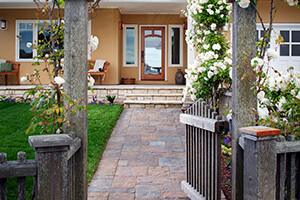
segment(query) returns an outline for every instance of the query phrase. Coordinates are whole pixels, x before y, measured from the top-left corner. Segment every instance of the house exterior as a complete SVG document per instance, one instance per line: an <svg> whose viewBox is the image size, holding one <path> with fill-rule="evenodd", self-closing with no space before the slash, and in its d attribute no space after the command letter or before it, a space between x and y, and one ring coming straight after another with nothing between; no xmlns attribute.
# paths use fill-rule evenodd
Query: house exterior
<svg viewBox="0 0 300 200"><path fill-rule="evenodd" d="M189 20L181 13L187 4L186 0L149 0L145 1L139 0L102 0L98 11L98 15L89 22L89 30L90 34L98 37L100 41L97 51L91 52L90 58L106 60L110 62L109 73L109 84L119 84L122 78L135 78L137 84L175 84L175 75L178 69L184 71L193 60L195 56L194 52L189 48L185 41L186 22ZM38 36L37 29L28 25L36 22L35 9L35 4L30 0L0 0L0 19L7 19L7 30L0 30L0 59L11 60L21 63L20 74L21 77L33 72L34 68L31 64L35 52L27 49L26 45L21 43L17 37L19 35L24 35L23 39L27 37L28 42L33 42ZM300 10L294 7L290 7L287 3L281 3L280 8L275 18L274 25L275 31L284 35L285 42L280 48L280 57L274 64L279 70L283 71L291 65L300 71ZM258 9L267 23L269 19L269 0L258 1ZM9 75L8 84L16 84L15 77ZM225 32L230 39L231 25L229 24ZM42 75L42 83L48 83L47 75ZM261 28L258 22L258 30L257 34L259 39L261 32ZM275 47L275 38L272 38L271 47ZM4 85L4 78L0 76L0 84Z"/></svg>

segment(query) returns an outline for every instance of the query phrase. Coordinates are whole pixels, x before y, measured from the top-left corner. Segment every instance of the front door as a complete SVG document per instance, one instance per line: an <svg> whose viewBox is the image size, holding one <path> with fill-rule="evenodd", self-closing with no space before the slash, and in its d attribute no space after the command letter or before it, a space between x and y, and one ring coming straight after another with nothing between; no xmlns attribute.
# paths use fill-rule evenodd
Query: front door
<svg viewBox="0 0 300 200"><path fill-rule="evenodd" d="M141 32L142 39L141 44L141 76L142 80L165 80L165 27L142 27Z"/></svg>

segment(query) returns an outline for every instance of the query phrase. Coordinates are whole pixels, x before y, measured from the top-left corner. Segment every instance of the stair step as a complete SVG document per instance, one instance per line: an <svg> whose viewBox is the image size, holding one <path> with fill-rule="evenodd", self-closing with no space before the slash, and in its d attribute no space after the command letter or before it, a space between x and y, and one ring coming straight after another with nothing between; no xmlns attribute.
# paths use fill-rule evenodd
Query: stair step
<svg viewBox="0 0 300 200"><path fill-rule="evenodd" d="M182 104L182 101L176 100L126 100L124 101L125 107L130 108L180 108Z"/></svg>
<svg viewBox="0 0 300 200"><path fill-rule="evenodd" d="M136 93L134 94L125 94L126 97L136 97L140 96L151 97L155 96L160 97L168 97L172 96L177 97L181 97L184 95L180 93L155 93L150 94L148 93Z"/></svg>
<svg viewBox="0 0 300 200"><path fill-rule="evenodd" d="M178 93L165 94L151 93L152 94L146 93L148 94L140 93L137 93L133 94L125 94L125 96L126 100L130 100L147 101L181 101L183 96L182 94Z"/></svg>

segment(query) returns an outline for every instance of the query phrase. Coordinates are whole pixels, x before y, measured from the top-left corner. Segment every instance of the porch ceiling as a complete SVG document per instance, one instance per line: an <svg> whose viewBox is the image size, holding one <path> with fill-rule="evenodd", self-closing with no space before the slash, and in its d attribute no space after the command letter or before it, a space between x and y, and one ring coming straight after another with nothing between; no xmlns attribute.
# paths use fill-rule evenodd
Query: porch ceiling
<svg viewBox="0 0 300 200"><path fill-rule="evenodd" d="M100 4L100 8L119 8L121 14L180 14L182 9L184 9L186 5L186 0L102 0ZM13 9L32 8L36 7L32 0L0 0L0 9Z"/></svg>

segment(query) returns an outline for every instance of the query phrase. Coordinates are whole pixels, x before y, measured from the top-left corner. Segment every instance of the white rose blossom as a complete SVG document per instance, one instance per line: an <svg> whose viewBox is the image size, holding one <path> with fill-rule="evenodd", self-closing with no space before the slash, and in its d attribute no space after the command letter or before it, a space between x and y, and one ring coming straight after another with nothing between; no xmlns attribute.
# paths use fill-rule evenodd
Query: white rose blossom
<svg viewBox="0 0 300 200"><path fill-rule="evenodd" d="M262 66L264 62L261 58L256 57L252 59L251 62L251 66L255 67L260 66Z"/></svg>
<svg viewBox="0 0 300 200"><path fill-rule="evenodd" d="M278 58L278 53L275 49L271 49L271 48L267 50L267 55L270 59L274 59Z"/></svg>
<svg viewBox="0 0 300 200"><path fill-rule="evenodd" d="M217 25L214 23L211 24L211 29L214 30L216 29Z"/></svg>
<svg viewBox="0 0 300 200"><path fill-rule="evenodd" d="M209 70L207 75L209 79L210 78L214 75L214 72L210 71Z"/></svg>
<svg viewBox="0 0 300 200"><path fill-rule="evenodd" d="M218 44L214 44L212 47L213 50L220 50L221 48L220 44L216 43Z"/></svg>
<svg viewBox="0 0 300 200"><path fill-rule="evenodd" d="M28 80L27 77L21 77L21 82L24 83Z"/></svg>
<svg viewBox="0 0 300 200"><path fill-rule="evenodd" d="M62 77L58 76L57 75L54 79L54 82L59 85L63 85L65 82L65 81Z"/></svg>
<svg viewBox="0 0 300 200"><path fill-rule="evenodd" d="M26 44L27 48L33 47L31 46L34 45L30 42L29 42Z"/></svg>
<svg viewBox="0 0 300 200"><path fill-rule="evenodd" d="M99 42L99 40L97 36L91 36L90 41L90 45L92 50L95 51L97 49Z"/></svg>

